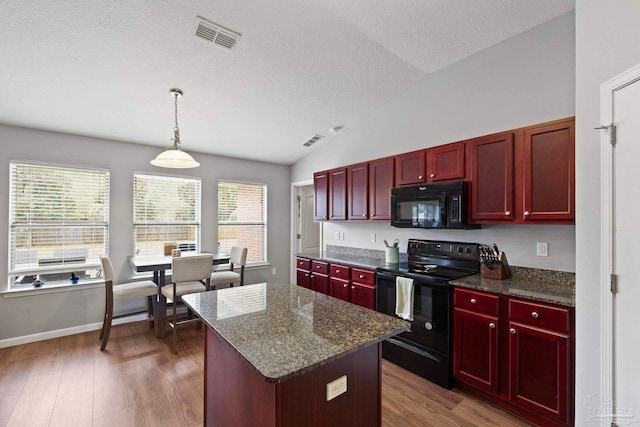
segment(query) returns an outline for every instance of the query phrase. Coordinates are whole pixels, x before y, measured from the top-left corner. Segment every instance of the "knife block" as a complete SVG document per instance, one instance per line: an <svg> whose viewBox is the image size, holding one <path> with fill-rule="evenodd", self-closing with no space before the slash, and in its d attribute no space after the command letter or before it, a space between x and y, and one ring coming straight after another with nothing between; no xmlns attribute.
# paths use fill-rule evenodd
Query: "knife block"
<svg viewBox="0 0 640 427"><path fill-rule="evenodd" d="M484 264L482 264L481 274L483 278L488 278L497 280L501 280L511 278L511 271L505 254L503 252L500 257L500 261L498 265L494 265L492 269L490 269Z"/></svg>

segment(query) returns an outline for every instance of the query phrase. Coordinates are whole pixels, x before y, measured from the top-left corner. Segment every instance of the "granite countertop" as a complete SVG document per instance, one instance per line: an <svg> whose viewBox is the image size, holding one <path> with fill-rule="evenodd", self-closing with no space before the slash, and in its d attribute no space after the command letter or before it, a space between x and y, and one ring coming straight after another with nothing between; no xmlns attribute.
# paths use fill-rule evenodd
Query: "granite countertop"
<svg viewBox="0 0 640 427"><path fill-rule="evenodd" d="M499 280L484 278L479 274L468 276L450 281L452 285L461 287L490 292L537 301L556 304L564 306L575 307L575 275L572 273L511 266L513 278Z"/></svg>
<svg viewBox="0 0 640 427"><path fill-rule="evenodd" d="M408 322L291 284L262 283L182 296L183 301L199 315L205 323L221 336L269 382L279 383L350 353L408 330L410 326Z"/></svg>
<svg viewBox="0 0 640 427"><path fill-rule="evenodd" d="M333 263L337 263L348 266L358 268L366 268L374 270L378 268L386 268L392 265L398 265L396 264L387 264L383 258L376 256L357 255L343 252L344 253L326 252L315 251L313 252L305 252L294 254L298 257L305 258ZM402 255L407 256L405 254L401 254L401 260L403 259Z"/></svg>

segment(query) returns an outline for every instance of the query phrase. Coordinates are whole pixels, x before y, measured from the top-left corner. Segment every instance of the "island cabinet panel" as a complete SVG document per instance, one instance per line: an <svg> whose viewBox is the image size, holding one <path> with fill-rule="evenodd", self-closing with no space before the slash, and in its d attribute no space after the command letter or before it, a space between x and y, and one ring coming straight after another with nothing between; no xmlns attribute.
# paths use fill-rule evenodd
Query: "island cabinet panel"
<svg viewBox="0 0 640 427"><path fill-rule="evenodd" d="M334 169L329 171L329 220L347 220L347 167Z"/></svg>
<svg viewBox="0 0 640 427"><path fill-rule="evenodd" d="M463 180L466 178L465 165L465 142L456 142L458 143L448 144L427 149L426 154L426 172L427 182L434 182L452 180Z"/></svg>
<svg viewBox="0 0 640 427"><path fill-rule="evenodd" d="M328 198L329 192L329 176L328 171L323 171L314 173L314 220L319 221L329 220Z"/></svg>
<svg viewBox="0 0 640 427"><path fill-rule="evenodd" d="M522 219L526 222L561 220L574 221L575 215L575 121L571 119L557 123L526 129L524 133L524 147L523 151L524 173L523 179L524 189L524 209Z"/></svg>
<svg viewBox="0 0 640 427"><path fill-rule="evenodd" d="M381 423L380 389L381 385L379 344L372 345L276 384L268 382L238 354L236 350L212 329L207 328L206 335L205 374L205 427L249 426L272 427L319 427L334 426L379 427ZM343 376L347 376L347 391L327 402L327 384Z"/></svg>
<svg viewBox="0 0 640 427"><path fill-rule="evenodd" d="M471 220L514 220L514 136L512 132L473 139L470 143L471 147L472 176L471 187Z"/></svg>
<svg viewBox="0 0 640 427"><path fill-rule="evenodd" d="M394 186L394 159L391 157L380 159L369 162L369 209L368 211L370 220L391 220L390 204L391 190Z"/></svg>
<svg viewBox="0 0 640 427"><path fill-rule="evenodd" d="M426 182L426 149L408 153L395 156L395 185L398 186L413 185Z"/></svg>
<svg viewBox="0 0 640 427"><path fill-rule="evenodd" d="M369 167L369 163L359 163L361 164L352 165L347 168L347 172L348 220L367 220L369 217L369 193L368 182Z"/></svg>

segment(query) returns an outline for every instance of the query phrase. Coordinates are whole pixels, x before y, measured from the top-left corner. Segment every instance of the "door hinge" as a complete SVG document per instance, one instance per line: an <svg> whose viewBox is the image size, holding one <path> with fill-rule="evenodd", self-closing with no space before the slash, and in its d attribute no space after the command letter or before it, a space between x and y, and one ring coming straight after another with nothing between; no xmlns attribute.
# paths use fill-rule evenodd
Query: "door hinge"
<svg viewBox="0 0 640 427"><path fill-rule="evenodd" d="M301 239L301 234L298 233L296 236L297 239Z"/></svg>
<svg viewBox="0 0 640 427"><path fill-rule="evenodd" d="M613 294L616 294L617 292L617 275L612 273L610 277L610 289Z"/></svg>
<svg viewBox="0 0 640 427"><path fill-rule="evenodd" d="M615 125L612 123L609 125L602 125L598 127L597 127L593 129L600 130L607 130L609 133L609 141L611 145L615 145L616 141L616 129Z"/></svg>

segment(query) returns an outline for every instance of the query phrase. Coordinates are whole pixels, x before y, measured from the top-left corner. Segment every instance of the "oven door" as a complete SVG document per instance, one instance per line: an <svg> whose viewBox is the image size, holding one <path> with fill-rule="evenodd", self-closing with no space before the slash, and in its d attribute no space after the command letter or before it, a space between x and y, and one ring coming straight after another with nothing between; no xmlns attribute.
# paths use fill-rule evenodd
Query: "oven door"
<svg viewBox="0 0 640 427"><path fill-rule="evenodd" d="M392 195L391 200L391 225L400 228L445 228L447 215L446 210L447 206L445 193L428 193L426 194L404 194Z"/></svg>
<svg viewBox="0 0 640 427"><path fill-rule="evenodd" d="M450 290L448 285L429 283L428 279L421 280L414 277L414 319L411 325L411 330L394 337L411 345L416 345L426 349L432 349L449 356L450 350L450 340L449 336L450 326ZM397 274L378 272L376 276L376 310L395 317L396 291L396 280Z"/></svg>

